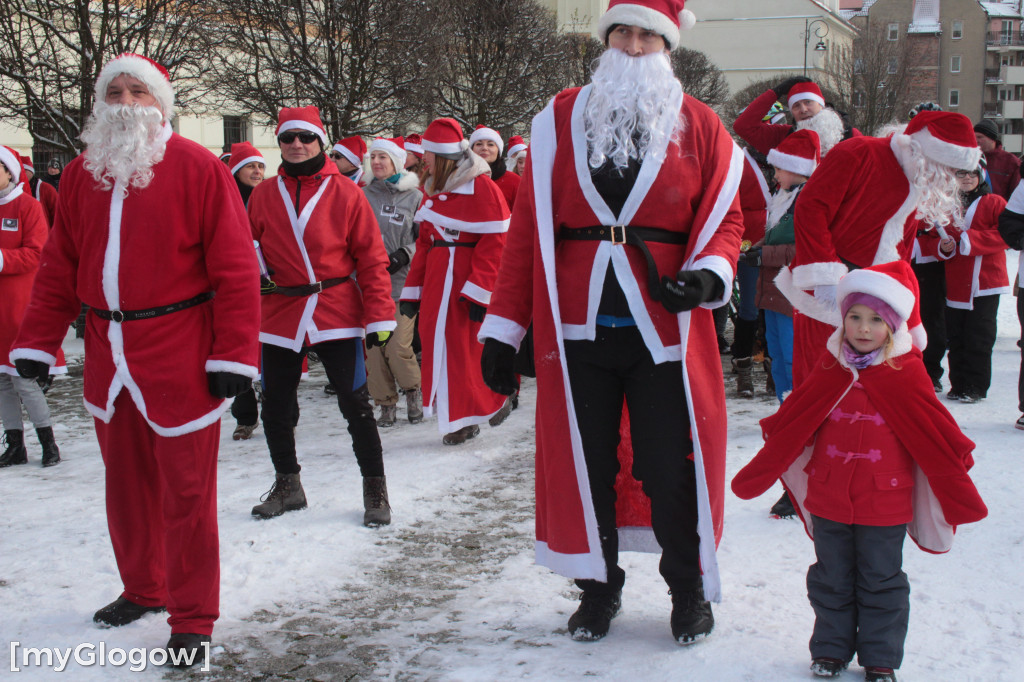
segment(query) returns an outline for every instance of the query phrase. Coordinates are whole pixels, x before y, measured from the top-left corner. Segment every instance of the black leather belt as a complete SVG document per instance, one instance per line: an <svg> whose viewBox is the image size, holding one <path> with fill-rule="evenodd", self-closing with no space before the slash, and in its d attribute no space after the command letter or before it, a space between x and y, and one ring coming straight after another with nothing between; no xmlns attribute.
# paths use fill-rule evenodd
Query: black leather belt
<svg viewBox="0 0 1024 682"><path fill-rule="evenodd" d="M613 244L636 246L642 252L647 263L647 273L649 292L652 299L656 301L660 300L660 283L656 264L646 242L653 242L670 244L685 245L688 240L688 234L663 229L625 225L597 226L578 228L570 228L563 225L558 233L562 240L609 241Z"/></svg>
<svg viewBox="0 0 1024 682"><path fill-rule="evenodd" d="M130 321L155 318L199 305L214 298L214 292L205 292L187 300L163 306L147 309L126 311L122 310L106 310L90 307L90 310L102 319L119 323L126 321Z"/></svg>
<svg viewBox="0 0 1024 682"><path fill-rule="evenodd" d="M341 284L349 279L349 277L343 277L339 278L333 278L301 286L291 287L276 286L274 290L268 293L294 297L302 297L320 293L324 290Z"/></svg>
<svg viewBox="0 0 1024 682"><path fill-rule="evenodd" d="M434 247L444 247L448 248L461 247L469 247L471 248L476 246L477 242L455 242L443 240L434 240L431 245Z"/></svg>

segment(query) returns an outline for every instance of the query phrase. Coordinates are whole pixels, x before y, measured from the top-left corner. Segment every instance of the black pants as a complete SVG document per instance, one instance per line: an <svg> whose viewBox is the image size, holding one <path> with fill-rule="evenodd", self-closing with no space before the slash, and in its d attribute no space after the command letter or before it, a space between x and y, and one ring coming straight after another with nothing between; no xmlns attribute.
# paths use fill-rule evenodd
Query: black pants
<svg viewBox="0 0 1024 682"><path fill-rule="evenodd" d="M653 532L663 551L659 570L672 591L688 591L701 586L695 476L688 416L680 362L655 364L636 327L612 328L598 326L595 341L566 341L565 346L569 377L609 581L578 580L577 585L584 590L601 593L620 591L626 575L619 566L614 483L619 470L617 450L623 399L629 410L634 461L632 473L651 500Z"/></svg>
<svg viewBox="0 0 1024 682"><path fill-rule="evenodd" d="M297 462L294 431L293 410L297 410L296 395L302 369L302 360L308 351L314 350L322 362L329 380L336 387L338 405L346 421L362 476L383 476L382 447L369 398L362 340L357 338L323 342L296 352L268 344L263 345L263 375L264 389L262 418L267 441L275 471L280 474L299 473L301 468Z"/></svg>
<svg viewBox="0 0 1024 682"><path fill-rule="evenodd" d="M977 393L985 398L991 382L991 359L997 331L997 316L999 295L975 296L972 310L946 307L949 377L952 390L962 393Z"/></svg>
<svg viewBox="0 0 1024 682"><path fill-rule="evenodd" d="M946 306L945 264L941 262L916 264L912 266L917 279L920 291L919 304L923 327L927 335L927 345L923 352L923 358L927 373L934 380L940 379L944 373L941 364L947 345L945 316Z"/></svg>
<svg viewBox="0 0 1024 682"><path fill-rule="evenodd" d="M248 390L238 395L234 400L230 409L232 415L239 425L254 426L258 423L258 404L254 389L250 387Z"/></svg>

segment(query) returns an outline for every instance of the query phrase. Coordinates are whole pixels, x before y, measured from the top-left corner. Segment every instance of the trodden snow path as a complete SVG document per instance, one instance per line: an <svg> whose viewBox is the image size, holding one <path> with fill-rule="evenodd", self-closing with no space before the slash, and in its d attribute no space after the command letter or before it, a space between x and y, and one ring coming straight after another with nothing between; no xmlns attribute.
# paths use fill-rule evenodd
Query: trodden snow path
<svg viewBox="0 0 1024 682"><path fill-rule="evenodd" d="M232 442L233 421L226 415L222 425L219 492L222 567L221 614L214 635L213 667L209 673L69 664L70 679L189 678L236 680L418 680L573 679L811 680L807 644L813 620L803 580L814 549L797 522L770 519L766 511L780 493L779 487L749 503L726 494L726 535L720 549L725 601L715 607L716 629L709 639L684 649L672 643L668 625L670 601L653 555L623 554L628 577L621 611L605 641L573 643L564 631L577 592L569 581L533 564L533 383L525 384L520 408L499 428L482 427L479 437L460 447L443 447L434 421L409 426L401 408L399 426L382 431L394 524L377 530L363 528L360 480L345 426L333 400L322 393L323 373L317 364L300 388L299 458L310 508L267 521L252 520L250 510L274 479L261 428L250 441ZM1020 474L1024 466L1024 432L1015 430L1018 329L1011 296L1003 297L990 398L974 406L945 402L977 445L974 477L991 511L988 520L961 529L950 554L926 555L908 540L904 563L912 585L910 630L900 680L1016 680L1024 666L1024 599L1019 578L1024 559ZM55 383L51 402L64 463L50 469L40 469L37 441L28 433L30 464L0 471L0 633L8 649L1 653L0 670L10 671L11 641L22 647L74 647L83 643L125 648L162 646L169 635L164 615L152 615L124 628L100 630L91 623L92 612L118 595L120 586L106 529L102 466L89 417L81 406L80 376ZM730 386L729 477L754 455L761 441L757 421L775 410L775 400L761 393L754 400L739 400ZM42 667L24 666L9 679L45 679L59 675ZM71 362L80 361L80 342L70 341ZM863 679L855 661L843 678Z"/></svg>

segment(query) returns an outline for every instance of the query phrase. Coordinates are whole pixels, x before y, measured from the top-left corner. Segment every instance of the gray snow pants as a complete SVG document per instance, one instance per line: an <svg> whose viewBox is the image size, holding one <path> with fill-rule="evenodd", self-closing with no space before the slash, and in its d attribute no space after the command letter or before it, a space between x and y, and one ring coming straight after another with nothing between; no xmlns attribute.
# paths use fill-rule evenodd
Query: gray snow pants
<svg viewBox="0 0 1024 682"><path fill-rule="evenodd" d="M23 430L23 426L21 406L23 404L35 428L43 428L51 426L50 413L45 396L35 379L29 379L0 372L0 417L4 430Z"/></svg>
<svg viewBox="0 0 1024 682"><path fill-rule="evenodd" d="M810 645L811 658L827 657L849 662L857 652L859 665L898 669L901 665L909 619L909 582L902 568L902 550L907 525L875 526L844 524L813 516L814 542L817 562L808 569L807 580L808 596L816 617Z"/></svg>

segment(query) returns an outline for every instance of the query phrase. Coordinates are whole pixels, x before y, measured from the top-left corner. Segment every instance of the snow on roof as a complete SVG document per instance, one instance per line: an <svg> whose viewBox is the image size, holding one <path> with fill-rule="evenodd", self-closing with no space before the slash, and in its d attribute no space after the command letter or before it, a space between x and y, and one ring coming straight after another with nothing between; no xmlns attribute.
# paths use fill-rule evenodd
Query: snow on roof
<svg viewBox="0 0 1024 682"><path fill-rule="evenodd" d="M998 2L979 2L989 17L1004 17L1021 18L1021 14L1016 7L1014 3Z"/></svg>
<svg viewBox="0 0 1024 682"><path fill-rule="evenodd" d="M939 0L915 0L911 24L908 28L908 33L924 33L941 32Z"/></svg>

